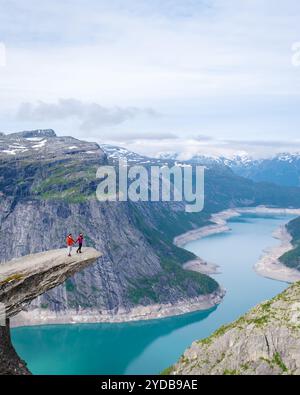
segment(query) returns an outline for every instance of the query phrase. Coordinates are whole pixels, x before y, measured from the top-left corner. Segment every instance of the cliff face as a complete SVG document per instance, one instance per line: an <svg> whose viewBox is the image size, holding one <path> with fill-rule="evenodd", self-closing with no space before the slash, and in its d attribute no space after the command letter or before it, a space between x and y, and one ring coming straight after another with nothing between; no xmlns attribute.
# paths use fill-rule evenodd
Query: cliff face
<svg viewBox="0 0 300 395"><path fill-rule="evenodd" d="M2 262L17 257L45 250L63 247L66 234L72 232L75 236L80 230L85 236L85 245L91 246L104 253L96 264L75 275L64 284L38 298L31 304L30 309L40 309L41 314L71 310L87 310L92 309L96 312L114 315L121 309L129 312L134 306L169 303L173 304L187 299L209 294L218 290L218 284L207 276L183 270L179 264L195 257L191 254L172 245L172 233L167 229L168 235L163 235L159 228L164 226L177 232L176 228L167 220L175 222L179 230L192 226L191 218L184 214L182 205L139 204L112 202L98 202L95 197L95 191L99 181L95 178L98 166L108 163L106 155L97 144L83 142L69 137L57 137L50 131L35 131L0 137L0 235L3 247L0 259ZM202 223L203 219L199 217L198 224Z"/></svg>
<svg viewBox="0 0 300 395"><path fill-rule="evenodd" d="M289 374L300 375L300 283L295 283L284 292L273 299L259 305L233 323L220 328L209 338L196 342L186 351L177 364L167 370L171 374L224 375L228 374L237 375L278 375Z"/></svg>
<svg viewBox="0 0 300 395"><path fill-rule="evenodd" d="M22 360L20 358L12 345L10 333L9 321L7 318L5 326L0 326L0 375L29 375L30 373L26 366L26 363Z"/></svg>

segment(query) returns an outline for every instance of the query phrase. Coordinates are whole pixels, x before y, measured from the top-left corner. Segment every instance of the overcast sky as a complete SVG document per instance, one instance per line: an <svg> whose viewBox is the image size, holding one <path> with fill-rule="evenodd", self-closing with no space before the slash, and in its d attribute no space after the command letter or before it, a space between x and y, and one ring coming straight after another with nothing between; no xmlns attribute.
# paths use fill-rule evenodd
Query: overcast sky
<svg viewBox="0 0 300 395"><path fill-rule="evenodd" d="M39 128L54 128L59 135L72 135L79 138L125 146L138 152L153 155L163 151L180 151L187 157L195 153L228 154L246 151L259 156L269 155L279 151L300 150L300 67L292 64L292 44L297 53L297 45L300 41L300 2L295 0L59 0L0 0L0 53L0 130L6 132ZM2 60L6 54L6 66Z"/></svg>

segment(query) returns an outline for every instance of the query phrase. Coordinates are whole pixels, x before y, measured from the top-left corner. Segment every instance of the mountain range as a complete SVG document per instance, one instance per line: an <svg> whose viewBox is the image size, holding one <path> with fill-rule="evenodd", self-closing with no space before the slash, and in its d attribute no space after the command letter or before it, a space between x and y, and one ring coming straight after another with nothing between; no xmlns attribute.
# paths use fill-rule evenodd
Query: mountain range
<svg viewBox="0 0 300 395"><path fill-rule="evenodd" d="M233 170L235 174L248 178L256 182L268 182L286 186L300 186L300 153L281 153L269 158L256 159L246 154L229 157L219 156L221 157L212 157L201 155L195 155L185 162L192 163L196 163L206 165L218 164L227 166ZM170 159L177 160L180 158L180 154L160 154L160 159Z"/></svg>

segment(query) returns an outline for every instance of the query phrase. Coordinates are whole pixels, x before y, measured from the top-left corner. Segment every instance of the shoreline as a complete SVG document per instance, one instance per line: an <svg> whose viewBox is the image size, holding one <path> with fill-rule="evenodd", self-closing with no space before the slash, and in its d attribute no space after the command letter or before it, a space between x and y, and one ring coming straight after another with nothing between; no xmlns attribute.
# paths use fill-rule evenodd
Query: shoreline
<svg viewBox="0 0 300 395"><path fill-rule="evenodd" d="M205 261L199 257L196 258L196 259L185 262L182 266L185 270L188 270L198 272L202 274L210 275L215 274L220 274L219 270L219 265L212 263L210 263Z"/></svg>
<svg viewBox="0 0 300 395"><path fill-rule="evenodd" d="M278 208L271 208L264 206L257 206L259 207L238 208L225 210L212 215L210 221L215 223L185 233L174 238L174 244L182 248L188 243L208 236L231 231L227 221L232 218L240 216L244 214L275 215L291 215L300 216L300 209ZM281 245L265 249L265 253L254 266L256 273L264 277L275 280L290 283L300 281L300 272L294 269L289 268L281 263L278 259L286 252L290 251L294 248L291 242L292 238L285 226L282 226L273 233L273 237L281 241ZM190 268L190 270L201 271L196 269ZM212 272L209 274L217 274ZM199 259L204 262L200 257Z"/></svg>
<svg viewBox="0 0 300 395"><path fill-rule="evenodd" d="M300 281L300 273L298 270L290 268L286 266L280 262L279 258L287 252L291 251L294 248L291 242L292 238L290 234L287 230L285 226L282 226L274 232L273 237L281 241L281 244L279 245L265 250L265 255L263 255L259 261L255 264L254 269L258 274L264 277L279 281L282 281L290 283Z"/></svg>
<svg viewBox="0 0 300 395"><path fill-rule="evenodd" d="M212 224L189 231L174 238L173 243L178 247L184 248L187 243L194 241L213 235L230 231L230 228L227 222L230 219L241 215L237 209L228 209L230 210L225 210L211 215L210 221Z"/></svg>
<svg viewBox="0 0 300 395"><path fill-rule="evenodd" d="M220 212L211 215L210 221L214 223L213 224L202 227L189 231L174 238L174 244L179 247L183 248L187 243L206 237L213 235L230 231L230 227L228 224L228 220L246 214L274 215L291 215L300 216L300 209L271 208L264 206L257 206L259 207L237 208L224 210Z"/></svg>
<svg viewBox="0 0 300 395"><path fill-rule="evenodd" d="M142 321L168 318L198 311L203 311L208 310L220 304L225 294L225 290L220 288L216 291L207 295L203 295L193 298L183 300L175 304L158 304L146 306L137 306L129 311L121 310L116 314L111 314L107 312L103 313L96 310L85 310L79 311L73 310L63 311L59 313L46 311L44 312L40 309L36 309L27 311L23 311L11 319L11 328L21 327L51 325L95 323L121 323Z"/></svg>
<svg viewBox="0 0 300 395"><path fill-rule="evenodd" d="M59 313L44 311L41 308L28 311L23 311L11 319L11 326L15 327L43 325L71 324L90 323L116 323L151 320L164 318L186 314L191 312L207 310L221 303L226 292L221 287L214 293L180 301L175 304L165 304L161 305L157 304L146 306L137 306L129 311L120 309L117 314L112 314L107 311L105 313L94 310L86 311L88 310L70 310ZM228 209L211 215L210 220L212 224L189 231L174 238L174 244L179 247L183 248L189 242L213 235L231 231L227 221L232 218L247 214L291 215L300 216L300 209L269 208L264 206L258 206L260 207ZM277 260L281 255L293 248L289 240L288 244L285 239L282 245L266 250L267 254L261 258L261 260L255 264L254 269L259 275L281 281L290 282L293 278L300 280L300 272L298 277L298 273L294 270L284 266ZM197 256L194 260L188 261L183 264L184 269L198 272L209 275L218 273L218 265L208 262Z"/></svg>

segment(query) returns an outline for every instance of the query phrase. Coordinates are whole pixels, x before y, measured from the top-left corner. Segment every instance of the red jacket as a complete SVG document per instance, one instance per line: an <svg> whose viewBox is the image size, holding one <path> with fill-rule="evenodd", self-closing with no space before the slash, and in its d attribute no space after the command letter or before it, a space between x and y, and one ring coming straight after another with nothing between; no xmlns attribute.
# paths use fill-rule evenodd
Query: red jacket
<svg viewBox="0 0 300 395"><path fill-rule="evenodd" d="M66 244L69 246L72 246L75 242L71 236L67 236L66 240Z"/></svg>

